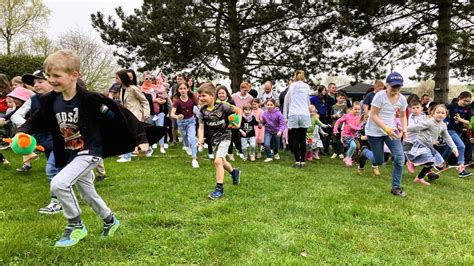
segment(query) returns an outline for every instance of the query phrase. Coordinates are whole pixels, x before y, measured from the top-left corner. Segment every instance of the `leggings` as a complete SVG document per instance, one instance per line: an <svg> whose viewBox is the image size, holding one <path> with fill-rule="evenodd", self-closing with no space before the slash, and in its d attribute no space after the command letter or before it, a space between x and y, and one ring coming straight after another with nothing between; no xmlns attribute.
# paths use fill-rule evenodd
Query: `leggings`
<svg viewBox="0 0 474 266"><path fill-rule="evenodd" d="M291 143L293 147L292 148L293 153L294 153L296 163L297 162L305 162L306 156L306 138L307 128L294 128L289 130L289 135L291 135L291 139L292 139Z"/></svg>

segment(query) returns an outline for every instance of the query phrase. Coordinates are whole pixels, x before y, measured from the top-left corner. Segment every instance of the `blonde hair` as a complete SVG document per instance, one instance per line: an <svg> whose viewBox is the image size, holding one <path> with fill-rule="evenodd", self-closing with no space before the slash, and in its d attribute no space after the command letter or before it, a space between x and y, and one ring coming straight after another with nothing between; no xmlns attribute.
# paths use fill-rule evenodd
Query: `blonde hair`
<svg viewBox="0 0 474 266"><path fill-rule="evenodd" d="M242 108L242 110L252 110L252 108L251 104L247 103L248 104L244 104Z"/></svg>
<svg viewBox="0 0 474 266"><path fill-rule="evenodd" d="M296 81L301 81L305 80L305 72L302 70L296 70L294 74L293 80L294 79Z"/></svg>
<svg viewBox="0 0 474 266"><path fill-rule="evenodd" d="M312 111L316 111L317 113L317 110L315 106L311 104L310 103L309 108L310 113Z"/></svg>
<svg viewBox="0 0 474 266"><path fill-rule="evenodd" d="M245 81L244 81L240 84L240 88L245 87L249 88L250 89L251 88L251 84Z"/></svg>
<svg viewBox="0 0 474 266"><path fill-rule="evenodd" d="M378 88L382 89L384 87L384 83L380 80L375 80L374 84L373 88L374 86L374 89L378 89Z"/></svg>
<svg viewBox="0 0 474 266"><path fill-rule="evenodd" d="M48 72L54 69L58 69L63 71L67 73L71 73L75 71L80 72L80 59L78 54L71 50L65 49L63 50L59 50L49 55L46 59L43 64L45 71Z"/></svg>

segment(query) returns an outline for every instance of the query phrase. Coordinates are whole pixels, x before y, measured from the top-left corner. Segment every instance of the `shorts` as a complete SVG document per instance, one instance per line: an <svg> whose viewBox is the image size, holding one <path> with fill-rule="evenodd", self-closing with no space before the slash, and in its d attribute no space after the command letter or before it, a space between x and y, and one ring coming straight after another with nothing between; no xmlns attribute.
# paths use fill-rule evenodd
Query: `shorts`
<svg viewBox="0 0 474 266"><path fill-rule="evenodd" d="M228 149L231 143L231 141L229 140L224 140L217 143L218 144L213 144L213 149L215 156L215 158L221 158L225 159L227 154L228 154Z"/></svg>
<svg viewBox="0 0 474 266"><path fill-rule="evenodd" d="M311 124L311 120L309 115L294 115L288 117L288 127L289 129L296 128L309 128Z"/></svg>
<svg viewBox="0 0 474 266"><path fill-rule="evenodd" d="M348 136L344 136L343 139L343 143L344 147L350 147L350 144L353 140L355 143L355 141L354 137Z"/></svg>

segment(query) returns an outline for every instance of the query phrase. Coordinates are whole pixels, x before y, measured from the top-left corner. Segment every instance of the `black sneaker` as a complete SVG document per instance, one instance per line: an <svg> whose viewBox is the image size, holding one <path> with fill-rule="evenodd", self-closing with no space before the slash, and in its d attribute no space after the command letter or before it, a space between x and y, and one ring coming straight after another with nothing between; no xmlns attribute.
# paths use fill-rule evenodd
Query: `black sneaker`
<svg viewBox="0 0 474 266"><path fill-rule="evenodd" d="M300 162L296 162L291 166L294 168L301 168L301 166Z"/></svg>
<svg viewBox="0 0 474 266"><path fill-rule="evenodd" d="M427 174L427 176L428 180L430 181L434 181L439 178L439 175L435 173L431 173L433 172Z"/></svg>
<svg viewBox="0 0 474 266"><path fill-rule="evenodd" d="M239 168L234 168L234 170L232 174L231 174L233 182L233 185L238 185L240 182L240 176L241 172Z"/></svg>
<svg viewBox="0 0 474 266"><path fill-rule="evenodd" d="M99 175L98 178L99 183L100 182L105 180L106 176L107 175Z"/></svg>
<svg viewBox="0 0 474 266"><path fill-rule="evenodd" d="M117 230L120 225L120 221L114 216L113 217L113 222L109 223L104 223L104 227L101 236L102 240L104 238L113 236L115 231Z"/></svg>
<svg viewBox="0 0 474 266"><path fill-rule="evenodd" d="M392 188L391 193L392 194L396 196L403 197L401 198L406 197L406 193L404 192L402 188Z"/></svg>
<svg viewBox="0 0 474 266"><path fill-rule="evenodd" d="M32 166L30 165L23 164L21 168L17 168L16 171L20 172L24 172L22 173L30 171L32 168Z"/></svg>
<svg viewBox="0 0 474 266"><path fill-rule="evenodd" d="M462 178L463 177L467 177L472 175L473 174L465 170L464 170L457 175Z"/></svg>

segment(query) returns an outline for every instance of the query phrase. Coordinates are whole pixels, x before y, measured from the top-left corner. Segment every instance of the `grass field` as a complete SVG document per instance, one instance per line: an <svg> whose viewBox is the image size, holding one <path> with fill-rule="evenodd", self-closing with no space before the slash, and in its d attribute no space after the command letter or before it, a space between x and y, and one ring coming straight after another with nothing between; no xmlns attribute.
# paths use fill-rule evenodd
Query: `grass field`
<svg viewBox="0 0 474 266"><path fill-rule="evenodd" d="M342 167L342 161L325 158L317 162L310 162L305 169L294 169L290 167L292 161L288 154L284 154L281 161L265 164L261 162L242 162L239 158L233 164L242 168L242 184L232 187L230 178L226 176L225 195L222 200L212 202L206 198L215 185L213 163L201 156L200 169L192 169L190 159L177 147L171 147L168 153L123 164L116 163L114 158L106 159L107 177L105 182L97 183L97 190L123 223L114 237L101 241L102 221L82 202L83 220L90 234L76 246L63 249L53 248L54 243L62 233L65 221L61 215L40 215L37 210L49 203L49 188L44 172L44 158L34 162L34 169L26 174L17 174L15 168L20 165L19 159L8 151L3 153L11 160L11 167L0 168L0 264L11 263L29 264L90 263L231 264L380 264L474 264L474 177L459 179L453 170L449 170L430 187L412 184L413 177L406 173L402 182L409 197L403 199L390 195L390 166L382 168L382 177L373 177L368 166L363 176L356 175L354 168Z"/></svg>

